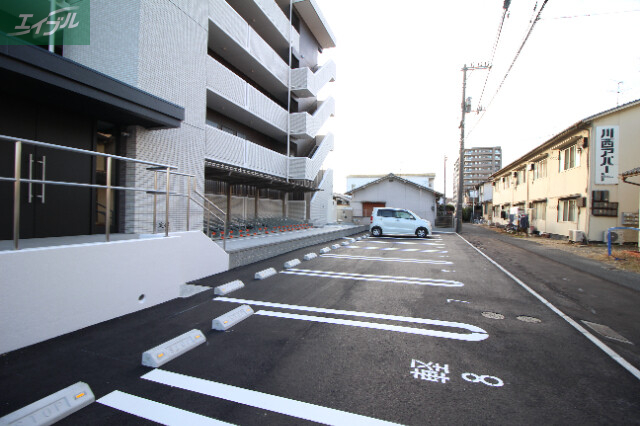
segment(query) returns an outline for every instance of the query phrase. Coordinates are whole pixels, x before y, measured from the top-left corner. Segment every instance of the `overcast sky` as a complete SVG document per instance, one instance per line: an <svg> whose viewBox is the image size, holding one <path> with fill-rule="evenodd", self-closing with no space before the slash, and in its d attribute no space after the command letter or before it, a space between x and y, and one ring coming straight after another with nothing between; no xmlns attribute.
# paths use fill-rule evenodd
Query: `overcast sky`
<svg viewBox="0 0 640 426"><path fill-rule="evenodd" d="M351 174L416 173L436 173L436 190L443 191L444 156L447 155L447 195L451 197L453 165L459 150L463 65L490 61L503 9L504 0L410 0L394 1L372 0L316 0L336 37L338 48L325 50L322 60L332 58L337 64L337 81L328 85L320 96L333 95L336 100L336 117L329 120L323 131L332 131L336 137L335 149L324 165L334 169L334 192L346 191L346 176ZM505 166L582 118L640 97L640 0L549 0L501 90L495 94L527 31L536 5L538 11L545 0L512 0L483 96L484 114L466 113L466 146L502 146ZM476 70L467 75L467 96L471 96L473 110L477 108L488 71Z"/></svg>

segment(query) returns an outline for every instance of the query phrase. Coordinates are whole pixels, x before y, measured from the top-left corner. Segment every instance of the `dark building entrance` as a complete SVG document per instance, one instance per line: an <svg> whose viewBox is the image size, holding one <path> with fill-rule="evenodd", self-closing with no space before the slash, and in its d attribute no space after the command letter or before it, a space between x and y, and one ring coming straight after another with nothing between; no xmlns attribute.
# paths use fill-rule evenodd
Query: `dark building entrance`
<svg viewBox="0 0 640 426"><path fill-rule="evenodd" d="M97 212L93 211L97 204L95 189L65 186L23 183L21 188L20 233L21 238L49 237L88 234L99 231L95 228ZM96 150L98 130L96 120L62 108L20 99L12 95L2 94L3 101L0 105L0 134L9 136L88 150ZM98 177L96 159L92 156L31 145L22 144L22 178L90 184L95 183ZM13 212L13 182L1 182L0 197L2 201L0 208L0 239L11 239ZM0 176L13 178L14 172L15 145L3 140L0 144Z"/></svg>
<svg viewBox="0 0 640 426"><path fill-rule="evenodd" d="M34 46L2 45L0 51L0 135L117 155L120 131L128 126L138 125L147 128L177 128L185 117L183 108L60 56ZM111 232L117 232L116 204L106 205L105 189L76 187L38 183L22 183L20 206L20 238L31 238L78 235L104 232L107 208L112 212ZM21 159L21 179L27 179L102 185L106 184L105 158L23 143ZM0 240L13 240L13 182L0 179ZM15 148L13 143L0 140L0 177L14 179ZM118 184L117 174L113 173L112 184Z"/></svg>

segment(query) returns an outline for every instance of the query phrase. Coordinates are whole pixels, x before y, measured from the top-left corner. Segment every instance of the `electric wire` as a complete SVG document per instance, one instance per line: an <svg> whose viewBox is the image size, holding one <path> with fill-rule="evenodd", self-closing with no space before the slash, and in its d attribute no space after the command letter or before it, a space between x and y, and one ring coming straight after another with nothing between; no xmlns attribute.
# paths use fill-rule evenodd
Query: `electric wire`
<svg viewBox="0 0 640 426"><path fill-rule="evenodd" d="M620 14L625 13L640 12L640 9L633 9L635 10L616 11L610 12L594 13L578 15L560 16L555 17L543 18L546 20L567 19L587 17L601 16L603 15Z"/></svg>
<svg viewBox="0 0 640 426"><path fill-rule="evenodd" d="M496 91L486 107L483 111L482 114L471 130L466 135L469 136L477 126L480 122L493 102L503 86L509 74L523 49L531 34L536 24L540 19L541 14L547 4L549 0L544 0L540 8L536 14L537 5L537 1L533 13L534 17L531 19L529 28L521 44L512 61Z"/></svg>
<svg viewBox="0 0 640 426"><path fill-rule="evenodd" d="M510 2L509 0L505 0L503 8L503 12L498 29L495 41L493 47L491 57L489 64L493 64L494 57L500 40L502 29L507 15ZM482 104L482 100L489 77L491 73L492 67L490 67L487 73L479 100L478 104L479 108Z"/></svg>

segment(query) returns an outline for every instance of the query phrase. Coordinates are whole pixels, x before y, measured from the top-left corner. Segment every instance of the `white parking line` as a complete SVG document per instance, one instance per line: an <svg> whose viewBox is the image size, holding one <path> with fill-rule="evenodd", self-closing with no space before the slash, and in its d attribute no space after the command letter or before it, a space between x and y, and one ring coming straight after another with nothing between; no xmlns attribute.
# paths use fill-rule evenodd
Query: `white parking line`
<svg viewBox="0 0 640 426"><path fill-rule="evenodd" d="M299 401L211 381L158 369L156 369L144 375L142 379L222 399L266 410L320 423L332 425L393 425L394 423Z"/></svg>
<svg viewBox="0 0 640 426"><path fill-rule="evenodd" d="M115 409L149 420L166 425L231 425L231 424L157 402L119 391L114 391L97 400L97 402Z"/></svg>
<svg viewBox="0 0 640 426"><path fill-rule="evenodd" d="M213 301L227 302L293 310L349 316L370 318L412 323L464 329L472 332L465 334L422 329L419 334L427 335L435 337L441 337L459 340L474 341L480 341L485 339L489 336L486 331L479 327L464 323L409 317L352 311L284 304L279 303L222 297L216 297ZM359 326L366 327L364 324ZM264 312L272 312L270 311L261 311Z"/></svg>
<svg viewBox="0 0 640 426"><path fill-rule="evenodd" d="M366 241L366 243L387 244L391 244L412 245L423 245L440 246L444 246L445 244L435 241L437 242L411 242L389 241L382 241L372 240L370 239Z"/></svg>
<svg viewBox="0 0 640 426"><path fill-rule="evenodd" d="M429 286L460 287L465 285L457 281L437 279L399 276L377 275L339 272L315 270L291 268L287 270L279 271L283 274L287 274L309 276L329 278L366 281L387 282L402 284L422 285Z"/></svg>
<svg viewBox="0 0 640 426"><path fill-rule="evenodd" d="M448 251L444 251L435 249L428 249L424 250L416 249L408 249L392 248L388 248L373 246L365 247L354 245L346 246L346 248L369 250L395 251L406 252L434 253L448 253Z"/></svg>
<svg viewBox="0 0 640 426"><path fill-rule="evenodd" d="M304 315L270 311L260 310L254 314L259 315L316 322L367 328L405 333L460 340L471 341L479 341L487 338L489 334L478 333L464 334L402 326L368 322L341 319L335 318Z"/></svg>
<svg viewBox="0 0 640 426"><path fill-rule="evenodd" d="M321 257L342 259L363 260L389 262L411 263L426 264L445 264L449 265L454 263L449 261L433 260L424 259L404 258L397 258L375 257L360 256L352 255L330 254L322 254Z"/></svg>
<svg viewBox="0 0 640 426"><path fill-rule="evenodd" d="M640 380L640 371L636 368L579 324L570 317L561 311L534 290L487 255L481 251L459 234L457 234L460 238L493 264L513 280L536 298L555 313L561 317L614 360L638 379Z"/></svg>

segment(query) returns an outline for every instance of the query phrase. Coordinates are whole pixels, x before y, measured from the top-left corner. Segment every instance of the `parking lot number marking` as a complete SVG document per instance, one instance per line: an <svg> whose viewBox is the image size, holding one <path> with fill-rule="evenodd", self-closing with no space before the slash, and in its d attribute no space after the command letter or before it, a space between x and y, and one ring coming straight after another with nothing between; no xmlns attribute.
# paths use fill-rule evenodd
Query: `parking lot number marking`
<svg viewBox="0 0 640 426"><path fill-rule="evenodd" d="M462 378L467 381L474 383L482 383L488 386L495 387L500 387L504 385L504 382L499 378L494 376L484 375L480 375L473 373L463 373Z"/></svg>
<svg viewBox="0 0 640 426"><path fill-rule="evenodd" d="M449 364L440 365L439 363L430 362L426 363L412 358L411 366L412 370L409 372L415 379L419 379L434 382L445 383L451 379L447 376L449 373Z"/></svg>
<svg viewBox="0 0 640 426"><path fill-rule="evenodd" d="M335 425L394 425L394 423L334 409L277 396L190 376L184 375L163 370L156 369L144 375L142 379L218 398L294 417L324 424Z"/></svg>

